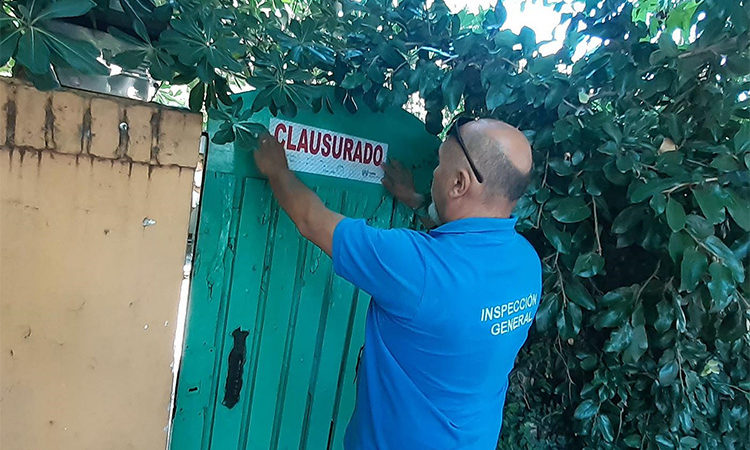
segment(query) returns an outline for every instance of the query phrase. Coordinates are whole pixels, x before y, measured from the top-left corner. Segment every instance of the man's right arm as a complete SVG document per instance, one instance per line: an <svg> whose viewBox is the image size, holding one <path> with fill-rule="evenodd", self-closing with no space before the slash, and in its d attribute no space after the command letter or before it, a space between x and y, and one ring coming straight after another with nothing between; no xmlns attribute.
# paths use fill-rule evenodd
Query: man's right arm
<svg viewBox="0 0 750 450"><path fill-rule="evenodd" d="M416 192L413 181L413 176L404 166L397 161L393 160L383 165L385 176L382 181L385 188L399 201L414 211L427 230L438 226L429 216L427 209L429 205L428 198L425 196Z"/></svg>

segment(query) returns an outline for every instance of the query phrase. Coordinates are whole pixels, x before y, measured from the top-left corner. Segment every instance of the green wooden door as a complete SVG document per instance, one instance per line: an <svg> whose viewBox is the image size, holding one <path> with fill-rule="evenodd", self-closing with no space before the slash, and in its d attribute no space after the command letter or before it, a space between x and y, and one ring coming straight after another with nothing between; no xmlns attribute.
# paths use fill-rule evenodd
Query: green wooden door
<svg viewBox="0 0 750 450"><path fill-rule="evenodd" d="M364 320L370 297L333 273L330 258L301 237L286 214L273 199L266 181L259 176L248 153L212 144L208 149L182 364L179 373L171 446L175 450L206 449L340 449L355 400L355 370L364 336ZM333 113L302 111L290 121L388 145L388 157L395 157L418 169L417 182L425 188L435 161L436 139L426 134L422 123L401 109L381 114L363 111L353 115L335 106ZM366 218L371 224L382 227L409 225L413 215L393 201L379 184L311 174L300 174L300 178L317 192L329 207L351 217ZM269 125L270 113L260 111L254 119ZM330 164L326 163L315 170L325 174ZM217 127L209 123L209 135ZM374 176L363 172L361 178Z"/></svg>

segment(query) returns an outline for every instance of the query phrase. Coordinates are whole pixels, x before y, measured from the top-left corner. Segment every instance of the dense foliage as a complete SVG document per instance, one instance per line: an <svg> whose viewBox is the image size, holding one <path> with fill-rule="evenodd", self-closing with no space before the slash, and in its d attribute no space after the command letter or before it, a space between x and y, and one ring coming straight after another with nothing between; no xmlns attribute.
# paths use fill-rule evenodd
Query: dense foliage
<svg viewBox="0 0 750 450"><path fill-rule="evenodd" d="M148 0L119 0L124 11L110 31L133 45L133 49L105 57L126 69L147 62L155 79L191 84L190 104L193 109L213 108L228 121L214 139L251 147L259 127L231 107L228 85L247 84L260 91L253 106L291 114L308 104L318 108L341 101L351 110L401 105L416 91L424 101L427 130L438 135L447 117L459 111L500 118L526 130L533 142L537 175L533 188L518 205L519 226L539 251L544 267L544 294L533 333L518 360L506 406L501 448L745 448L750 442L750 307L747 271L750 231L750 3L746 0L588 0L574 4L575 13L562 15L569 24L563 47L553 55L541 56L534 31L526 27L517 35L501 28L506 17L502 5L477 17L452 15L440 0L426 8L423 1L301 2L245 2L180 0L158 8ZM73 17L80 23L101 27L108 0L95 4L87 0L4 0L0 18L0 65L9 59L40 87L55 87L52 65L68 64L82 71L106 72L92 43L74 41L50 30L50 20ZM317 84L337 85L335 98L311 98ZM580 44L590 49L580 60L573 57Z"/></svg>

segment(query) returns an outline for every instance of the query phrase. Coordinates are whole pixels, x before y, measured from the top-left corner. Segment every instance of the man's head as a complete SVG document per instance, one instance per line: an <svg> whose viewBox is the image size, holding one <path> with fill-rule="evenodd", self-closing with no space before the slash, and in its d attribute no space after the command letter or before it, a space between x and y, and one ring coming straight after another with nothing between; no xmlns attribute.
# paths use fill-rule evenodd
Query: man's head
<svg viewBox="0 0 750 450"><path fill-rule="evenodd" d="M451 134L439 148L439 164L434 173L432 188L433 205L430 207L443 223L470 217L509 217L518 199L523 195L530 181L532 162L531 148L525 136L518 129L498 120L488 119L481 119L464 124L457 129L469 157L483 180L479 182L456 137Z"/></svg>

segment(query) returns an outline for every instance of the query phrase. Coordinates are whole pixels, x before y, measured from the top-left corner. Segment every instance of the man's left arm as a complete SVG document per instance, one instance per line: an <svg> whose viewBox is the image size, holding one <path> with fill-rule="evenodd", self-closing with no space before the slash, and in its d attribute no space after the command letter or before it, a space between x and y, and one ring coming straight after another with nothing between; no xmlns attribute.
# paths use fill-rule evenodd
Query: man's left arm
<svg viewBox="0 0 750 450"><path fill-rule="evenodd" d="M266 134L260 137L260 145L254 154L256 163L260 171L268 177L271 188L279 204L290 217L303 236L311 241L319 247L331 257L333 245L333 235L337 225L343 220L344 216L328 209L316 194L299 180L294 173L289 170L284 149L280 143L270 135Z"/></svg>

